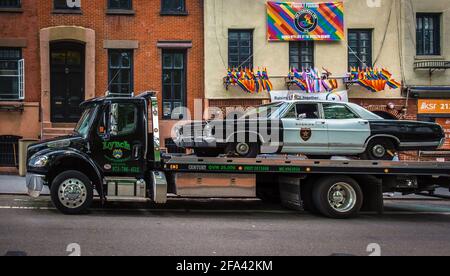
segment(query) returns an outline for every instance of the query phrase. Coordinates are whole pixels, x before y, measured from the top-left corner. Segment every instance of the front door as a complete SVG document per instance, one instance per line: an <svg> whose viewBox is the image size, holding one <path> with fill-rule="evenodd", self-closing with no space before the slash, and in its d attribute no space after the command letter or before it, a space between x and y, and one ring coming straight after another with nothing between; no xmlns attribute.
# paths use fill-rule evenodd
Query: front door
<svg viewBox="0 0 450 276"><path fill-rule="evenodd" d="M328 134L326 121L321 118L319 106L318 104L311 104L299 104L293 105L291 111L287 113L282 120L283 128L283 145L282 152L285 153L321 154L328 154Z"/></svg>
<svg viewBox="0 0 450 276"><path fill-rule="evenodd" d="M51 121L57 123L74 123L78 121L81 115L80 105L84 98L84 45L75 43L65 43L55 43L51 45L50 63L51 81Z"/></svg>
<svg viewBox="0 0 450 276"><path fill-rule="evenodd" d="M344 104L336 103L323 104L324 117L327 123L329 136L329 145L331 154L359 154L365 151L365 144L371 133L369 121L363 119Z"/></svg>
<svg viewBox="0 0 450 276"><path fill-rule="evenodd" d="M106 176L142 176L145 164L146 134L146 120L144 115L146 112L144 101L140 100L136 100L118 101L112 100L111 103L104 105L101 110L98 125L93 126L96 128L91 147L92 153L98 165Z"/></svg>

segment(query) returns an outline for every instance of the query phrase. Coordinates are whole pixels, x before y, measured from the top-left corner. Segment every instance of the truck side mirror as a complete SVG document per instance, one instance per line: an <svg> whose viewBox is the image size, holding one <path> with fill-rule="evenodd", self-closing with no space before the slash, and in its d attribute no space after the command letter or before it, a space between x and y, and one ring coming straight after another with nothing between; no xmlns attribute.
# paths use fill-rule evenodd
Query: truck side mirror
<svg viewBox="0 0 450 276"><path fill-rule="evenodd" d="M109 120L110 122L109 135L116 136L118 133L118 127L119 109L119 105L116 103L112 104L111 105Z"/></svg>

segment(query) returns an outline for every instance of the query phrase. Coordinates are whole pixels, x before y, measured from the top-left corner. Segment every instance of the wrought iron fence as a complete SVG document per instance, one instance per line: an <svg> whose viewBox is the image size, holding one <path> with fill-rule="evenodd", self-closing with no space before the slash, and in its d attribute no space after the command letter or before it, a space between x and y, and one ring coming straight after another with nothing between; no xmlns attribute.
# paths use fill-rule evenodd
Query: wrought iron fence
<svg viewBox="0 0 450 276"><path fill-rule="evenodd" d="M0 136L0 167L18 167L18 143L21 138L22 140L22 137L14 136Z"/></svg>

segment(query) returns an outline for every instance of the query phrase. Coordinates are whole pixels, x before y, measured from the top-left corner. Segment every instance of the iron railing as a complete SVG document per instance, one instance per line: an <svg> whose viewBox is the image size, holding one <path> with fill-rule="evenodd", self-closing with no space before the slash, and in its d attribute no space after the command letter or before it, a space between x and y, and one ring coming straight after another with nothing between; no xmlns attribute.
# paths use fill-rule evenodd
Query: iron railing
<svg viewBox="0 0 450 276"><path fill-rule="evenodd" d="M9 136L0 136L0 167L17 167L18 165L18 146L19 140L23 138L21 137L15 136L11 136L7 135Z"/></svg>

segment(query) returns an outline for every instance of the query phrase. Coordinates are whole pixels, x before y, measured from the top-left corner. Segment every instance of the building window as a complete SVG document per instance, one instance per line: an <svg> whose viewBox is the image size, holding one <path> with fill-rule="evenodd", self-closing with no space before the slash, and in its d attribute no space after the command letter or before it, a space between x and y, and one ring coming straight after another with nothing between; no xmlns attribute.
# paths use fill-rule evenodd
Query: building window
<svg viewBox="0 0 450 276"><path fill-rule="evenodd" d="M290 68L303 69L314 68L314 41L302 41L300 42L291 42L290 45L289 56L290 64Z"/></svg>
<svg viewBox="0 0 450 276"><path fill-rule="evenodd" d="M80 10L81 6L81 0L54 0L54 9L57 10Z"/></svg>
<svg viewBox="0 0 450 276"><path fill-rule="evenodd" d="M109 92L114 96L130 96L133 91L133 50L109 50Z"/></svg>
<svg viewBox="0 0 450 276"><path fill-rule="evenodd" d="M161 14L186 14L186 9L185 0L161 0Z"/></svg>
<svg viewBox="0 0 450 276"><path fill-rule="evenodd" d="M348 64L351 69L353 67L358 68L363 68L372 67L372 30L360 30L352 29L348 31Z"/></svg>
<svg viewBox="0 0 450 276"><path fill-rule="evenodd" d="M20 100L24 98L24 61L22 57L21 49L17 48L0 48L0 100Z"/></svg>
<svg viewBox="0 0 450 276"><path fill-rule="evenodd" d="M441 14L417 14L417 26L416 35L417 51L417 55L440 55L441 50L440 41L441 18Z"/></svg>
<svg viewBox="0 0 450 276"><path fill-rule="evenodd" d="M168 119L178 119L183 114L181 109L186 106L186 64L185 51L181 51L163 50L163 66L162 70L163 76L163 118Z"/></svg>
<svg viewBox="0 0 450 276"><path fill-rule="evenodd" d="M19 0L0 0L0 8L20 8L21 6L21 1Z"/></svg>
<svg viewBox="0 0 450 276"><path fill-rule="evenodd" d="M108 9L116 9L131 10L132 8L132 0L108 0Z"/></svg>
<svg viewBox="0 0 450 276"><path fill-rule="evenodd" d="M228 59L229 67L235 68L242 67L253 68L253 30L229 30L228 47Z"/></svg>

